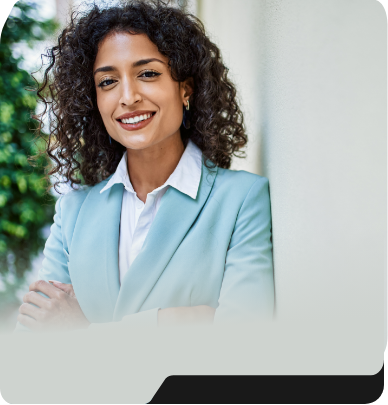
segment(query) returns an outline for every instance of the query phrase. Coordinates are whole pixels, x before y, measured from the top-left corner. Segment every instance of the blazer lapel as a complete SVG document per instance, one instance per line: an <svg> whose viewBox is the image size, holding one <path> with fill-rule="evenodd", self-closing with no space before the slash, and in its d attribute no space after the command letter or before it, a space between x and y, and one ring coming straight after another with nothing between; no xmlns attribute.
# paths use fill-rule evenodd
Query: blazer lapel
<svg viewBox="0 0 388 405"><path fill-rule="evenodd" d="M162 198L160 207L144 242L143 247L123 278L114 313L114 320L121 320L123 316L138 312L155 284L188 231L197 218L211 191L217 172L217 167L210 170L202 163L201 179L197 196L195 200L172 187L169 188Z"/></svg>
<svg viewBox="0 0 388 405"><path fill-rule="evenodd" d="M69 269L75 293L82 309L89 321L94 322L112 322L114 309L120 288L119 281L118 253L120 220L123 190L123 184L117 184L100 194L100 190L106 185L107 179L91 189L80 210L74 231L71 246L71 259L69 265Z"/></svg>

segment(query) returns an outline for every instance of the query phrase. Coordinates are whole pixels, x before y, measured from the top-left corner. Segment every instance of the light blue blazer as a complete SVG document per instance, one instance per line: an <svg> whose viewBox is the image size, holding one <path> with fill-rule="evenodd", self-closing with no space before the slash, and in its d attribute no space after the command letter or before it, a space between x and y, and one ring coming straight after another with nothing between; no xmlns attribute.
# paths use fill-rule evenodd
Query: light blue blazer
<svg viewBox="0 0 388 405"><path fill-rule="evenodd" d="M120 215L124 184L116 184L104 193L99 193L110 177L96 185L67 193L57 200L54 221L43 252L45 257L38 277L47 281L51 279L72 284L79 303L87 319L93 323L134 320L156 325L157 308L206 305L216 308L214 322L271 317L274 309L274 286L272 253L270 201L267 178L243 171L236 171L219 168L209 169L202 163L201 179L196 200L170 186L162 198L161 204L145 240L143 247L125 275L120 287L118 261Z"/></svg>

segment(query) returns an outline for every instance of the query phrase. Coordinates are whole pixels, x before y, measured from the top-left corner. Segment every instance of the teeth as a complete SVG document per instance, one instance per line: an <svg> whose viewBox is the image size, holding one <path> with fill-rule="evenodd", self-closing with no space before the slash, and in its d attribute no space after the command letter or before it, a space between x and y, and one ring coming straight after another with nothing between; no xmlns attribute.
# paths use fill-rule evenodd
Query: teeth
<svg viewBox="0 0 388 405"><path fill-rule="evenodd" d="M137 123L143 120L150 118L152 114L150 113L148 114L146 114L134 117L134 118L123 119L120 121L126 124L130 123L131 124Z"/></svg>

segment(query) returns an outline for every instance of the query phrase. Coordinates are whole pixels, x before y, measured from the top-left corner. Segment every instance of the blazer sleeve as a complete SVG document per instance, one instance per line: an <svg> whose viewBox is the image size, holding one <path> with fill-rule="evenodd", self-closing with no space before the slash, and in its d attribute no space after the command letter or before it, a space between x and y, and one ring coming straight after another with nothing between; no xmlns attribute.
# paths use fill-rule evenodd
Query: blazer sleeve
<svg viewBox="0 0 388 405"><path fill-rule="evenodd" d="M219 305L215 311L214 324L233 321L272 320L274 309L274 282L271 231L271 215L268 179L260 176L251 187L240 208L227 252L223 279L219 297Z"/></svg>
<svg viewBox="0 0 388 405"><path fill-rule="evenodd" d="M50 234L47 240L43 251L44 257L41 268L38 274L38 280L42 279L46 281L51 280L56 280L65 283L70 284L71 280L69 275L67 261L68 263L68 253L64 247L62 235L61 201L64 196L62 195L57 199L55 206L55 214L53 218L54 221L50 229ZM18 322L14 331L14 332L25 331L30 331L30 329ZM47 298L48 298L44 293L38 292L38 293Z"/></svg>
<svg viewBox="0 0 388 405"><path fill-rule="evenodd" d="M55 208L55 214L53 218L54 221L50 229L50 234L47 240L43 251L44 257L41 268L38 274L38 280L54 280L68 284L72 284L68 268L68 263L69 255L67 243L62 231L62 209L61 205L64 194L56 201ZM157 314L158 308L138 313L124 317L122 321L128 326L157 326ZM104 324L91 324L89 328L98 329L110 327L110 325L117 324L117 322L111 322ZM18 321L14 332L27 331L31 330ZM43 296L48 298L44 293L38 292Z"/></svg>

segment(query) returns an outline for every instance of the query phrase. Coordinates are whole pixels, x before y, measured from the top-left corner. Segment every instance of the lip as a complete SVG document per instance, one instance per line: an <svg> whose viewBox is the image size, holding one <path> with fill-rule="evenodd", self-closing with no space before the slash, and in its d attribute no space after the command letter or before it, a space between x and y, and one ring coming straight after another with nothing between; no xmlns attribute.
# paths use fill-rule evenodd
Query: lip
<svg viewBox="0 0 388 405"><path fill-rule="evenodd" d="M145 110L138 110L131 113L127 113L123 114L118 117L116 117L116 120L126 119L128 118L132 118L139 115L142 115L150 113L155 113L155 111Z"/></svg>
<svg viewBox="0 0 388 405"><path fill-rule="evenodd" d="M156 112L148 111L140 112L142 111L138 111L134 113L129 114L129 113L123 115L116 119L119 125L124 129L128 131L132 131L137 130L143 128L148 125L156 114ZM141 121L137 123L131 124L130 123L126 124L125 124L118 120L120 119L128 118L132 117L146 113L150 113L150 112L154 114L149 118L145 120Z"/></svg>

